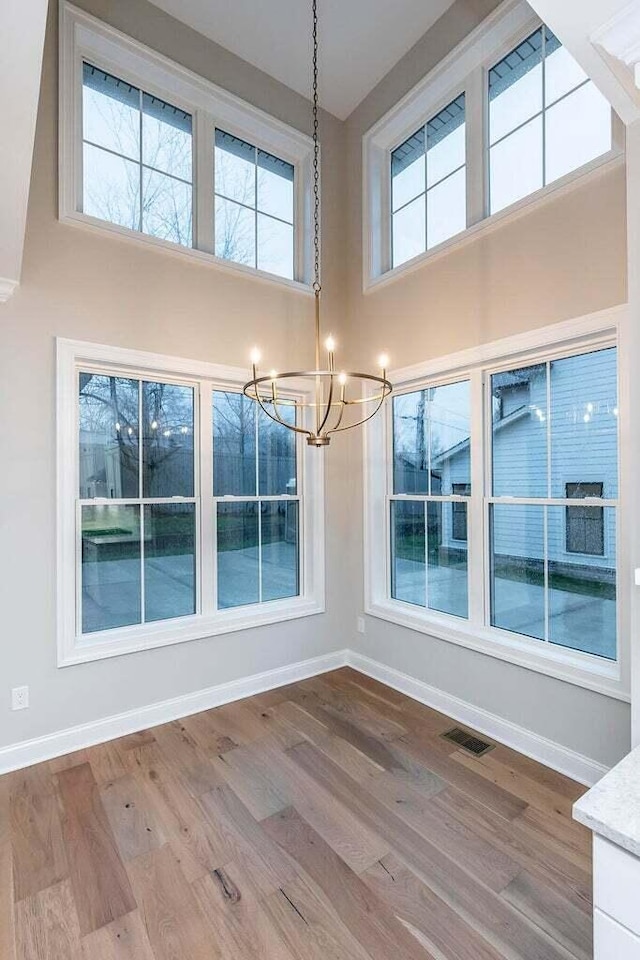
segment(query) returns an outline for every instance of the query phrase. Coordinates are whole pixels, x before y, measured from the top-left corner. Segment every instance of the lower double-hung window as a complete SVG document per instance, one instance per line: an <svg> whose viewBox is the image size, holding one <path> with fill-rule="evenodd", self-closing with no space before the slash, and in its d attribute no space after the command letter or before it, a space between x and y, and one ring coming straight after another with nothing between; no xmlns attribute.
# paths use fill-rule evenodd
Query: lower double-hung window
<svg viewBox="0 0 640 960"><path fill-rule="evenodd" d="M618 591L618 431L617 348L604 334L595 345L512 363L489 350L497 365L465 365L459 377L419 382L412 367L409 387L398 384L386 423L371 425L367 483L369 509L367 611L506 657L582 679L596 674L616 682L620 668ZM387 464L386 477L374 467L378 459ZM382 509L387 513L384 527L379 526Z"/></svg>
<svg viewBox="0 0 640 960"><path fill-rule="evenodd" d="M199 637L321 611L322 607L322 533L321 458L310 459L296 434L271 419L240 391L242 370L231 383L229 369L194 363L195 374L187 375L188 362L165 360L157 370L158 357L131 351L59 341L59 634L62 663ZM281 398L280 415L296 425L294 397Z"/></svg>

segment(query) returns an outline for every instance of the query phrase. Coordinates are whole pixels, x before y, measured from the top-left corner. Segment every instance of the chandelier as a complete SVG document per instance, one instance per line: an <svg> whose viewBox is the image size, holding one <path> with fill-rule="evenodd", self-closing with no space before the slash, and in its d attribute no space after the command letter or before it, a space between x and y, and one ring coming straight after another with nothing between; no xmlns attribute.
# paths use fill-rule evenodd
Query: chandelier
<svg viewBox="0 0 640 960"><path fill-rule="evenodd" d="M256 350L252 353L252 379L243 386L244 395L256 402L270 419L292 431L306 435L307 444L320 448L328 445L333 434L360 426L376 415L393 388L387 377L388 358L384 355L379 357L380 374L337 371L335 363L335 341L330 335L324 343L327 359L326 367L321 368L320 279L320 204L318 114L318 31L317 0L312 0L313 28L313 118L314 274L313 289L315 300L315 370L279 373L273 370L267 375L259 376L260 353ZM293 422L285 414L293 408L296 414ZM290 391L302 389L303 397L295 395Z"/></svg>

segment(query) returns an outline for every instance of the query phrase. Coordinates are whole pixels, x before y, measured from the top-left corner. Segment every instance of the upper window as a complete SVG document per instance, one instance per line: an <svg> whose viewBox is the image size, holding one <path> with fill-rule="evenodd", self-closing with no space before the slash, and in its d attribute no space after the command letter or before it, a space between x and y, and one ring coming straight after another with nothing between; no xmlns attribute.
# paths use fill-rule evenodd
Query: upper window
<svg viewBox="0 0 640 960"><path fill-rule="evenodd" d="M465 229L466 225L465 114L465 95L461 94L391 153L392 203L392 265L397 266Z"/></svg>
<svg viewBox="0 0 640 960"><path fill-rule="evenodd" d="M610 151L612 145L611 106L576 62L547 27L540 27L490 69L488 75L489 127L490 213L495 213Z"/></svg>
<svg viewBox="0 0 640 960"><path fill-rule="evenodd" d="M536 18L525 0L519 0L508 9L490 16L460 47L452 51L418 86L372 128L364 137L365 208L363 222L365 286L411 260L418 264L429 252L451 243L484 220L530 198L540 198L552 184L568 183L571 177L601 158L613 158L618 125L608 102L553 33Z"/></svg>
<svg viewBox="0 0 640 960"><path fill-rule="evenodd" d="M151 375L148 355L62 343L60 370L59 454L61 471L60 572L61 649L64 661L128 652L157 643L208 636L228 629L318 612L320 600L321 493L318 457L301 470L305 450L296 434L277 423L241 393L238 385L216 381L216 372L186 376L172 372L171 361ZM280 414L295 424L296 411L290 396L281 400Z"/></svg>
<svg viewBox="0 0 640 960"><path fill-rule="evenodd" d="M294 166L224 131L217 129L215 135L215 247L217 256L286 277L294 278Z"/></svg>
<svg viewBox="0 0 640 960"><path fill-rule="evenodd" d="M187 246L192 246L193 203L192 198L192 119L191 115L85 62L83 66L82 122L83 128L83 213L134 230Z"/></svg>
<svg viewBox="0 0 640 960"><path fill-rule="evenodd" d="M60 138L60 218L151 239L166 248L228 266L288 282L310 283L312 192L310 169L312 144L309 138L198 77L193 77L141 45L65 3L61 36Z"/></svg>

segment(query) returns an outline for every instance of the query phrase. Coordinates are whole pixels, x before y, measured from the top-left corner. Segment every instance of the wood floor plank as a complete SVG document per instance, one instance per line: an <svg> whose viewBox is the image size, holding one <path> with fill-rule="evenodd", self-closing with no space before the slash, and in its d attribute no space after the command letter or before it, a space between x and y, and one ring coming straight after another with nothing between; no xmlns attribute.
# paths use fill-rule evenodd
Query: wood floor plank
<svg viewBox="0 0 640 960"><path fill-rule="evenodd" d="M191 794L195 797L213 788L219 780L209 758L198 746L182 721L175 721L155 728L154 733L161 752L165 760L175 773L184 783Z"/></svg>
<svg viewBox="0 0 640 960"><path fill-rule="evenodd" d="M107 783L100 790L100 796L121 856L125 860L132 859L164 844L167 838L160 819L147 802L142 787L131 773Z"/></svg>
<svg viewBox="0 0 640 960"><path fill-rule="evenodd" d="M10 799L9 788L10 778L6 776L0 778L0 956L6 960L16 960L14 905L13 861L10 828Z"/></svg>
<svg viewBox="0 0 640 960"><path fill-rule="evenodd" d="M175 853L188 880L193 880L221 866L233 857L233 850L224 831L220 829L217 823L204 816L199 800L190 793L184 780L164 759L159 744L155 743L129 751L125 761L129 770L136 779L146 799L145 807L158 825L161 833L170 840ZM216 777L213 782L219 783Z"/></svg>
<svg viewBox="0 0 640 960"><path fill-rule="evenodd" d="M70 879L81 932L83 936L134 910L136 905L126 872L122 863L110 825L100 799L98 787L89 764L83 764L59 773L57 779L63 812L63 833L69 860Z"/></svg>
<svg viewBox="0 0 640 960"><path fill-rule="evenodd" d="M106 926L84 937L81 942L82 950L82 960L155 960L145 927L137 909L131 913L119 918Z"/></svg>
<svg viewBox="0 0 640 960"><path fill-rule="evenodd" d="M270 894L295 878L296 872L293 861L267 834L245 805L230 787L224 784L201 796L199 803L208 816L228 837L232 850L226 862L232 860L244 869L245 876L249 879L259 898Z"/></svg>
<svg viewBox="0 0 640 960"><path fill-rule="evenodd" d="M209 874L193 884L193 890L200 907L213 929L222 956L236 960L295 960L281 936L276 925L253 894L238 865L232 862L213 874Z"/></svg>
<svg viewBox="0 0 640 960"><path fill-rule="evenodd" d="M398 917L420 931L433 948L448 958L456 960L501 960L502 954L493 946L481 937L474 928L464 922L452 907L438 896L392 854L363 873L362 878L379 897L389 903Z"/></svg>
<svg viewBox="0 0 640 960"><path fill-rule="evenodd" d="M390 910L336 854L292 807L271 816L264 824L266 830L296 861L330 899L335 911L354 937L364 948L373 960L388 960L391 956L399 960L428 960L429 955L402 926Z"/></svg>
<svg viewBox="0 0 640 960"><path fill-rule="evenodd" d="M81 960L80 933L74 902L69 882L63 881L22 900L16 905L16 919L17 953L19 960Z"/></svg>
<svg viewBox="0 0 640 960"><path fill-rule="evenodd" d="M443 715L347 667L68 755L0 778L0 960L260 960L588 960L591 954L591 836L571 819L571 806L583 787L500 744L484 758L473 758L441 735L456 723Z"/></svg>
<svg viewBox="0 0 640 960"><path fill-rule="evenodd" d="M140 911L156 960L218 960L222 954L213 932L199 906L191 887L187 884L171 848L166 845L128 863L127 867Z"/></svg>
<svg viewBox="0 0 640 960"><path fill-rule="evenodd" d="M557 891L538 878L524 870L501 892L504 899L553 937L554 940L563 945L579 960L591 960L593 955L592 918L577 908Z"/></svg>
<svg viewBox="0 0 640 960"><path fill-rule="evenodd" d="M333 908L329 899L325 897L313 882L300 876L275 891L261 903L294 956L300 960L371 960L371 956L347 928Z"/></svg>
<svg viewBox="0 0 640 960"><path fill-rule="evenodd" d="M449 903L456 912L483 937L510 956L514 951L519 960L566 960L565 951L508 905L478 877L474 877L403 821L393 815L368 792L322 755L310 743L292 748L290 755L372 827L388 839L397 854L439 897Z"/></svg>
<svg viewBox="0 0 640 960"><path fill-rule="evenodd" d="M47 765L40 764L12 774L10 782L10 813L15 899L18 901L49 887L66 878L68 874L67 861L55 789Z"/></svg>

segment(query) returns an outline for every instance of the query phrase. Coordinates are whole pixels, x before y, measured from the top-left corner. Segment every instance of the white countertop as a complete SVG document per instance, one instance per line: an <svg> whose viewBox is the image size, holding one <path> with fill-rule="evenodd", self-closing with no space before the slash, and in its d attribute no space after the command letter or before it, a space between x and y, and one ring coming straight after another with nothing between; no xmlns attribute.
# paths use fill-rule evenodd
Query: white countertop
<svg viewBox="0 0 640 960"><path fill-rule="evenodd" d="M629 754L574 804L573 813L575 819L593 831L637 856L640 857L640 746Z"/></svg>

